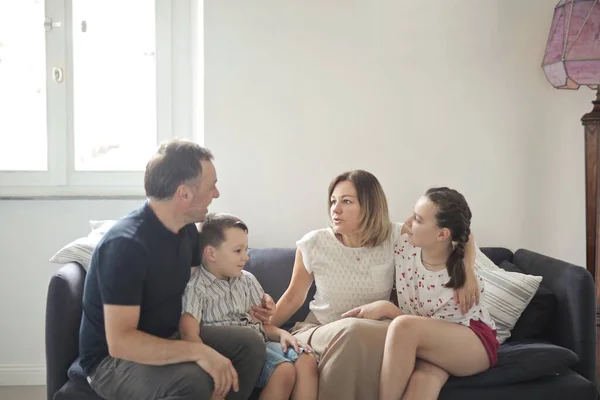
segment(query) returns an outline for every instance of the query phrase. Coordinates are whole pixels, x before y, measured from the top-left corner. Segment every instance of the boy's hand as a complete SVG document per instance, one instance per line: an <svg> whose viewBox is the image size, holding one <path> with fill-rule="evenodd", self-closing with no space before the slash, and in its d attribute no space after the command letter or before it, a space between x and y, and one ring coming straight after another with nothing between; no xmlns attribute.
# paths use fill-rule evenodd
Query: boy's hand
<svg viewBox="0 0 600 400"><path fill-rule="evenodd" d="M271 318L274 314L276 309L276 305L274 301L271 296L265 293L262 298L261 306L253 306L250 310L250 314L252 318L260 322L265 323L269 323Z"/></svg>
<svg viewBox="0 0 600 400"><path fill-rule="evenodd" d="M202 358L195 362L213 378L214 384L213 398L225 398L231 389L232 390L237 393L239 390L239 384L237 372L229 359L223 356L215 350L207 346L205 349L206 352Z"/></svg>
<svg viewBox="0 0 600 400"><path fill-rule="evenodd" d="M306 352L311 353L313 349L309 345L304 343L296 338L288 332L284 330L281 330L280 335L280 343L282 347L284 353L287 352L288 346L292 346L298 355L300 352L300 348L303 348Z"/></svg>

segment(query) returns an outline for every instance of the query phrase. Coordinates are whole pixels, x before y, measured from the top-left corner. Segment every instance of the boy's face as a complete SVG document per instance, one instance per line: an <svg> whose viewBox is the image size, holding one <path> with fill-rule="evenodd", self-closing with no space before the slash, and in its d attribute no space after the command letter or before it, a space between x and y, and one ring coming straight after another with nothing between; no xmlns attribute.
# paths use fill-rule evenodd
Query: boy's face
<svg viewBox="0 0 600 400"><path fill-rule="evenodd" d="M235 277L239 277L244 266L248 259L248 234L241 229L237 228L230 228L224 231L225 240L219 247L211 249L214 253L214 275L222 279Z"/></svg>

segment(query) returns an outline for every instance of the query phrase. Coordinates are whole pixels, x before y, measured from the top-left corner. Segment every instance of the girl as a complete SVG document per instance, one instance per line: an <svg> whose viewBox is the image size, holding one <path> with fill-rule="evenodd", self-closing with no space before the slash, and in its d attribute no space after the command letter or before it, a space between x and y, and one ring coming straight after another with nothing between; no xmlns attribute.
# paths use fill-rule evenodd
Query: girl
<svg viewBox="0 0 600 400"><path fill-rule="evenodd" d="M495 324L481 302L473 305L466 314L461 313L454 299L454 290L461 287L465 281L464 251L470 232L471 212L465 198L455 190L443 187L430 189L416 204L413 215L407 221L399 240L395 245L394 253L396 273L396 285L399 309L395 310L396 317L390 325L386 337L380 383L380 399L436 399L449 374L457 376L469 376L486 370L496 363L499 343L496 337ZM483 297L483 280L477 275L480 292Z"/></svg>

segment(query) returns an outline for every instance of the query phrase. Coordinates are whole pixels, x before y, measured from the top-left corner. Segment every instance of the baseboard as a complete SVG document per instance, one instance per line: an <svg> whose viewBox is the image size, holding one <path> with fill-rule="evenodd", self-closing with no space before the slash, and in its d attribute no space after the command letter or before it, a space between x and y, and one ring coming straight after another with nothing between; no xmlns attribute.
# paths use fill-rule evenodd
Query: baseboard
<svg viewBox="0 0 600 400"><path fill-rule="evenodd" d="M14 386L45 385L46 381L46 369L45 365L0 365L0 386Z"/></svg>

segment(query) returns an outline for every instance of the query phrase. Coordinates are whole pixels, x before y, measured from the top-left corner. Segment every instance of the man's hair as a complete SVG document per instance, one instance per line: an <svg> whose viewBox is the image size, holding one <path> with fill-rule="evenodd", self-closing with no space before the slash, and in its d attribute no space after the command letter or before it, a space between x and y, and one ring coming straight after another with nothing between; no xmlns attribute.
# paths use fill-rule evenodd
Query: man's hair
<svg viewBox="0 0 600 400"><path fill-rule="evenodd" d="M213 157L212 153L207 149L191 141L176 138L165 142L161 143L157 151L147 163L144 178L144 185L147 197L157 200L167 200L172 198L178 187L182 184L189 183L198 178L202 174L201 161L211 161Z"/></svg>
<svg viewBox="0 0 600 400"><path fill-rule="evenodd" d="M225 213L209 213L202 224L200 231L200 249L201 254L207 246L211 246L217 248L225 241L225 230L232 228L237 228L242 230L246 233L248 233L247 225L240 219L233 215Z"/></svg>
<svg viewBox="0 0 600 400"><path fill-rule="evenodd" d="M363 170L355 170L340 174L331 181L328 192L328 205L330 211L332 206L331 197L336 186L340 183L346 181L350 181L354 186L356 190L360 207L359 222L358 227L361 247L376 247L388 240L391 234L391 226L388 209L387 200L382 187L377 178L372 174Z"/></svg>

